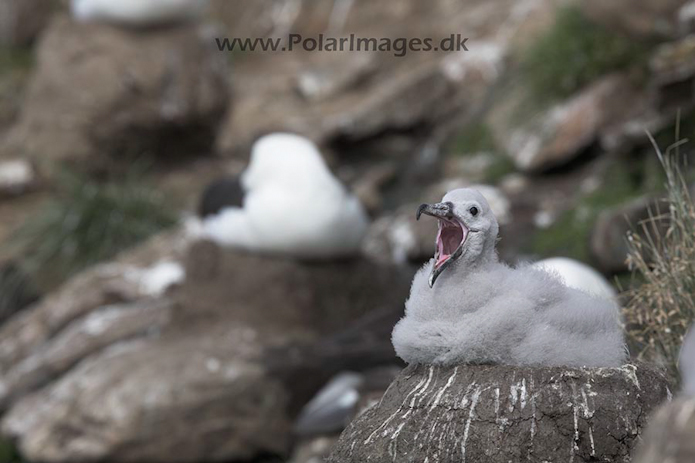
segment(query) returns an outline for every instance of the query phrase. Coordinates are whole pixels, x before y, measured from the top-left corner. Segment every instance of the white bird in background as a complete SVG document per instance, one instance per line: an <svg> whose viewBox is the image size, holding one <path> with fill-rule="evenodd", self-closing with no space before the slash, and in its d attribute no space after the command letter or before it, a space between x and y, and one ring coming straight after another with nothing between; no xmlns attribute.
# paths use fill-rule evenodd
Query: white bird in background
<svg viewBox="0 0 695 463"><path fill-rule="evenodd" d="M87 22L99 22L134 27L143 27L158 26L188 21L199 18L203 13L209 0L72 0L71 7L73 17L80 21Z"/></svg>
<svg viewBox="0 0 695 463"><path fill-rule="evenodd" d="M554 273L531 266L512 268L499 262L495 250L499 226L484 197L474 189L459 189L448 193L439 204L423 204L418 210L418 217L423 213L437 218L439 222L435 256L415 276L405 310L405 315L393 330L392 340L397 354L408 363L442 364L473 363L495 363L519 365L614 367L621 365L626 359L626 351L617 306L614 302L569 287Z"/></svg>
<svg viewBox="0 0 695 463"><path fill-rule="evenodd" d="M209 187L203 198L201 209L203 236L223 246L241 248L256 252L287 255L302 258L333 258L357 254L368 226L368 218L361 204L332 174L326 165L317 147L308 139L292 134L277 133L262 137L253 145L250 164L237 182L223 181ZM233 205L225 207L218 196L226 194Z"/></svg>
<svg viewBox="0 0 695 463"><path fill-rule="evenodd" d="M354 372L343 372L330 380L302 410L294 426L296 434L307 435L341 432L348 423L350 414L354 411L360 397L359 389L364 383L364 375Z"/></svg>
<svg viewBox="0 0 695 463"><path fill-rule="evenodd" d="M561 257L555 257L542 260L534 263L533 266L555 274L568 286L608 300L616 301L617 293L613 286L606 279L606 278L593 268L581 262L569 258Z"/></svg>

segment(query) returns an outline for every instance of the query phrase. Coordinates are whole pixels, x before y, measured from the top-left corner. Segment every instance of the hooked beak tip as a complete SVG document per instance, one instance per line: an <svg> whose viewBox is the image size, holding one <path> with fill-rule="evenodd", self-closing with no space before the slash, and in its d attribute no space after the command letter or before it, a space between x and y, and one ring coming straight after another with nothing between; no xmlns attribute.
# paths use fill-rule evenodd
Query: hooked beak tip
<svg viewBox="0 0 695 463"><path fill-rule="evenodd" d="M427 204L421 204L418 208L416 214L416 219L418 222L423 212L427 209L429 205Z"/></svg>

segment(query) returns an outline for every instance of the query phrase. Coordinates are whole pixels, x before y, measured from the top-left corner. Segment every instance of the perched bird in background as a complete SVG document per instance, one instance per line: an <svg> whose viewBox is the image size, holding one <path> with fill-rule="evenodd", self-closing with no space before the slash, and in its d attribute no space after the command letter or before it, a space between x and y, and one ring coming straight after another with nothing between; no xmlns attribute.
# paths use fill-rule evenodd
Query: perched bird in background
<svg viewBox="0 0 695 463"><path fill-rule="evenodd" d="M302 410L294 426L296 435L304 435L325 434L339 432L347 425L349 417L359 401L359 389L364 383L363 375L353 372L343 372L332 378Z"/></svg>
<svg viewBox="0 0 695 463"><path fill-rule="evenodd" d="M617 293L612 285L597 271L588 265L572 259L563 257L555 257L542 260L534 263L532 266L557 275L568 286L608 300L616 301Z"/></svg>
<svg viewBox="0 0 695 463"><path fill-rule="evenodd" d="M204 191L198 209L198 214L202 219L219 214L224 208L242 208L245 192L241 182L240 176L228 178L222 178L210 184Z"/></svg>
<svg viewBox="0 0 695 463"><path fill-rule="evenodd" d="M378 400L403 368L393 365L366 370L362 372L344 371L331 378L324 386L302 409L294 425L294 432L299 436L325 435L341 432L355 415L358 414L360 406L369 406L374 399Z"/></svg>
<svg viewBox="0 0 695 463"><path fill-rule="evenodd" d="M433 216L439 220L435 257L415 275L404 315L393 330L392 340L397 354L408 363L442 364L477 363L587 367L618 367L626 360L626 351L616 303L569 287L554 273L530 266L511 268L499 262L495 249L498 232L498 223L486 200L476 189L457 189L446 194L440 204L422 204L416 213Z"/></svg>
<svg viewBox="0 0 695 463"><path fill-rule="evenodd" d="M165 25L189 21L199 18L203 13L209 0L72 0L71 7L73 17L80 21L87 22L99 22L139 28Z"/></svg>
<svg viewBox="0 0 695 463"><path fill-rule="evenodd" d="M210 187L204 196L199 210L205 215L201 226L203 236L223 246L239 248L262 253L287 255L306 259L343 257L357 254L368 226L368 218L361 204L332 174L326 165L317 147L308 139L292 134L277 133L261 137L252 148L250 164L237 180L229 180ZM222 207L224 193L228 193L232 204Z"/></svg>

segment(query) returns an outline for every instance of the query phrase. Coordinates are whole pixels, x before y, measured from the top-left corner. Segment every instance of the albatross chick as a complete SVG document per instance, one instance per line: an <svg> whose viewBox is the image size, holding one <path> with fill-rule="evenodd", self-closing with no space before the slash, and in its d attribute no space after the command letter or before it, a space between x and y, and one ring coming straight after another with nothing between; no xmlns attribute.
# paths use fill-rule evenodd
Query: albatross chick
<svg viewBox="0 0 695 463"><path fill-rule="evenodd" d="M414 277L404 316L394 329L392 339L397 354L408 363L444 364L476 363L586 367L617 367L626 360L626 351L617 308L613 302L567 286L557 274L532 266L513 268L499 262L495 249L498 232L498 223L486 200L477 190L459 189L449 192L439 204L423 204L416 213L434 216L439 222L435 255Z"/></svg>

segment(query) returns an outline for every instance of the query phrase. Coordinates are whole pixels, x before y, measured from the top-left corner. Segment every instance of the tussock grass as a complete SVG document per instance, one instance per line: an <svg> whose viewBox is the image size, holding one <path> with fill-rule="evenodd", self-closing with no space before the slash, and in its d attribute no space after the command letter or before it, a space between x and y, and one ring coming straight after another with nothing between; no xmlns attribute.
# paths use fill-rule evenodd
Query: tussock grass
<svg viewBox="0 0 695 463"><path fill-rule="evenodd" d="M65 173L59 183L58 194L54 200L20 227L14 238L22 251L24 267L32 274L38 273L49 281L61 280L93 264L109 259L118 253L175 224L178 217L160 192L146 184L139 173L131 173L124 180L101 182L87 179L78 175Z"/></svg>
<svg viewBox="0 0 695 463"><path fill-rule="evenodd" d="M0 264L0 324L20 310L34 302L39 298L39 293L30 280L21 269L11 263Z"/></svg>
<svg viewBox="0 0 695 463"><path fill-rule="evenodd" d="M21 463L24 461L18 453L16 449L10 442L0 438L0 463Z"/></svg>
<svg viewBox="0 0 695 463"><path fill-rule="evenodd" d="M635 226L639 228L628 235L629 265L635 276L642 284L626 291L627 301L624 311L628 337L639 358L656 362L667 367L672 374L677 378L677 364L679 351L685 334L695 318L695 204L691 195L678 148L683 142L676 143L663 154L654 139L650 137L666 176L667 196L655 211L651 211L649 220Z"/></svg>

